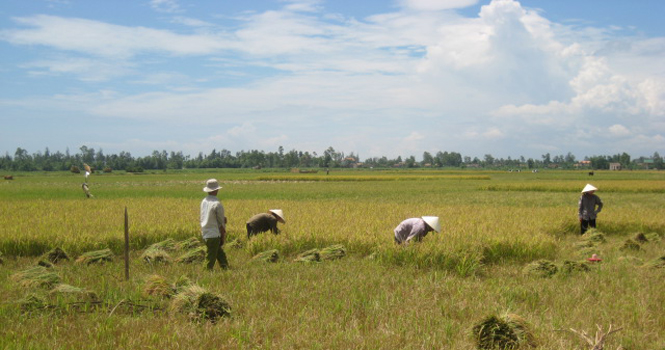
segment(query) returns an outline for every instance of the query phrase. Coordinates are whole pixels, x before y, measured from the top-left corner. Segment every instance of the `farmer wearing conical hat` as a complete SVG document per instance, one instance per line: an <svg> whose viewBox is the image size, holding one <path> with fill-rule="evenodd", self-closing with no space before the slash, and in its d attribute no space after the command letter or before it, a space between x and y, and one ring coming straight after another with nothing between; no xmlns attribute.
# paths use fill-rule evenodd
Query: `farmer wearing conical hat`
<svg viewBox="0 0 665 350"><path fill-rule="evenodd" d="M246 224L247 234L248 240L253 235L260 233L265 232L269 230L274 234L279 234L280 230L276 227L278 222L285 224L284 214L281 209L273 209L265 213L256 214L249 219Z"/></svg>
<svg viewBox="0 0 665 350"><path fill-rule="evenodd" d="M603 203L599 197L593 193L598 189L591 184L587 184L582 191L582 194L579 200L578 207L579 207L578 212L579 219L581 226L581 234L585 233L589 227L596 228L596 220L597 214L603 209Z"/></svg>
<svg viewBox="0 0 665 350"><path fill-rule="evenodd" d="M228 269L228 263L226 255L223 249L223 245L226 239L226 218L224 215L224 208L217 196L218 192L221 187L216 179L208 179L203 190L209 194L202 200L200 208L200 222L202 235L207 248L207 253L206 257L208 270L212 270L216 260L222 269Z"/></svg>
<svg viewBox="0 0 665 350"><path fill-rule="evenodd" d="M424 216L417 218L410 218L403 221L394 229L395 239L396 244L400 244L414 240L420 242L424 236L425 237L429 231L441 232L441 228L439 218L435 216Z"/></svg>

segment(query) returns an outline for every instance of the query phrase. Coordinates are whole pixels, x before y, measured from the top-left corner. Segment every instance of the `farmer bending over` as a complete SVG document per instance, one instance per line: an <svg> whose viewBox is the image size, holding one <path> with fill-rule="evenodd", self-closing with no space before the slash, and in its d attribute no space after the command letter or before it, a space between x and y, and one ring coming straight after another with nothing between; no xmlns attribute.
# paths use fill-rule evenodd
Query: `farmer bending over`
<svg viewBox="0 0 665 350"><path fill-rule="evenodd" d="M283 211L279 209L273 209L266 213L257 214L252 217L248 220L246 224L247 234L248 240L253 235L264 232L270 230L274 234L279 234L280 230L276 227L278 222L285 224L285 221Z"/></svg>
<svg viewBox="0 0 665 350"><path fill-rule="evenodd" d="M202 235L207 248L207 253L206 257L208 270L212 270L216 260L222 269L228 269L228 263L226 255L223 249L226 237L226 218L224 215L224 208L221 202L217 197L218 192L221 187L216 179L208 179L203 191L208 193L201 203L200 210L200 222Z"/></svg>
<svg viewBox="0 0 665 350"><path fill-rule="evenodd" d="M413 240L419 242L431 231L440 232L441 230L439 218L435 216L425 216L418 218L410 218L403 221L394 229L395 241L398 244L407 243Z"/></svg>

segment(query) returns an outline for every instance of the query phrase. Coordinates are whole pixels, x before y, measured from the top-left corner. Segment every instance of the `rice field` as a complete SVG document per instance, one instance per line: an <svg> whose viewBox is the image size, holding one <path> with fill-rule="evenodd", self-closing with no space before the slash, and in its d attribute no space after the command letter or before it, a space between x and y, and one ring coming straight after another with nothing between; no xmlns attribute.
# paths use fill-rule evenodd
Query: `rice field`
<svg viewBox="0 0 665 350"><path fill-rule="evenodd" d="M420 170L376 170L299 173L239 170L163 172L144 174L94 174L88 183L94 198L87 199L80 187L82 176L68 173L14 174L14 180L0 183L0 251L3 262L0 266L0 320L0 345L6 349L143 348L189 349L215 346L232 349L477 349L474 326L493 315L516 314L529 325L538 349L587 349L591 347L569 328L596 333L596 325L623 327L608 337L607 348L664 349L665 268L654 267L665 254L665 173L655 171L599 172L589 178L586 172L554 171L511 173L495 171L442 171ZM181 250L167 251L172 258L159 263L149 263L141 256L150 245L167 240L179 242L198 236L198 208L206 178L217 177L223 187L219 196L225 206L229 236L226 251L232 268L228 271L206 272L200 262L185 264L176 262ZM215 322L191 320L191 315L171 311L170 300L145 294L145 283L156 275L172 283L182 277L229 302L232 314ZM17 282L15 274L35 266L42 255L57 246L72 257L47 268L62 283L96 293L98 300L81 304L44 288ZM597 221L605 242L587 242L578 235L577 204L580 190L588 182L594 183L605 206ZM405 218L434 214L442 219L442 233L429 234L420 245L394 246L392 229ZM265 233L246 241L245 221L254 214L277 208L284 210L287 224L280 224L281 235ZM340 245L346 250L343 258L317 262L294 262L302 252ZM74 260L86 252L110 249L115 259L101 264L79 264ZM560 270L547 278L526 274L525 267L534 261L549 261ZM124 280L124 208L129 214L130 242L130 280ZM589 266L589 271L569 268L594 253L600 254L604 261ZM276 263L255 262L251 258L276 249L279 257ZM648 239L639 243L637 250L624 247L640 233ZM42 307L24 307L27 294L42 301Z"/></svg>

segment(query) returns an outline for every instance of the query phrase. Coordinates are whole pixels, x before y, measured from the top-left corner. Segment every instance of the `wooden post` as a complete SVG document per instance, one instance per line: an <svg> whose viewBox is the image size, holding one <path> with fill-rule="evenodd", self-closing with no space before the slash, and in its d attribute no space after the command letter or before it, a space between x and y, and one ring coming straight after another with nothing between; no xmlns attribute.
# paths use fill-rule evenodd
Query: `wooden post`
<svg viewBox="0 0 665 350"><path fill-rule="evenodd" d="M124 258L125 262L125 278L128 282L129 278L129 231L128 218L127 207L125 207L124 218L124 226L125 248L125 254Z"/></svg>

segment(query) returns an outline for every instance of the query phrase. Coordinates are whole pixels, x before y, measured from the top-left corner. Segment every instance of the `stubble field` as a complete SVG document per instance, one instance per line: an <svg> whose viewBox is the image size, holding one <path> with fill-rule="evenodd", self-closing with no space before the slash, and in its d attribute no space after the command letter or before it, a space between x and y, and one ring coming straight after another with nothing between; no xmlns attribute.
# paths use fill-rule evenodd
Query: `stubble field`
<svg viewBox="0 0 665 350"><path fill-rule="evenodd" d="M608 349L664 349L665 268L652 266L665 257L665 175L661 172L596 172L594 178L581 171L551 171L514 173L470 171L353 171L307 174L226 170L211 172L170 172L138 175L124 174L93 174L89 182L94 198L86 199L80 186L84 176L73 174L18 174L13 181L0 182L0 251L3 262L0 266L0 344L7 349L192 349L196 348L271 349L477 349L473 327L488 316L515 313L525 319L539 349L590 349L570 328L595 334L597 325L623 328L607 337ZM206 272L200 262L185 264L174 261L147 263L141 256L149 245L171 239L177 242L198 236L198 209L206 179L213 176L223 184L219 195L228 216L229 244L225 247L232 269ZM146 294L146 283L156 274L171 282L183 277L228 301L232 315L213 322L193 318L172 308L172 299ZM60 283L95 292L94 302L77 300L53 292L53 285L31 286L21 282L15 275L36 265L44 252L59 246L72 258L46 269L58 276ZM588 182L594 183L605 206L598 219L598 230L604 241L590 243L578 234L577 205L580 190ZM434 214L442 219L442 234L429 234L422 243L400 248L393 243L393 228L405 218ZM277 208L284 210L287 222L278 236L267 233L246 241L245 221L254 214ZM347 253L343 259L313 263L293 262L300 252L342 244ZM561 270L548 278L525 274L525 266L537 260L548 260ZM101 264L81 264L74 261L81 253L110 248L114 260ZM124 208L129 214L130 249L130 280L124 278ZM601 255L603 262L589 265L589 271L564 271L564 263L583 261L593 253ZM256 262L251 257L274 248L280 253L277 263ZM25 302L30 295L43 302L35 308ZM626 245L627 239L637 243L637 248ZM641 232L647 241L635 240Z"/></svg>

